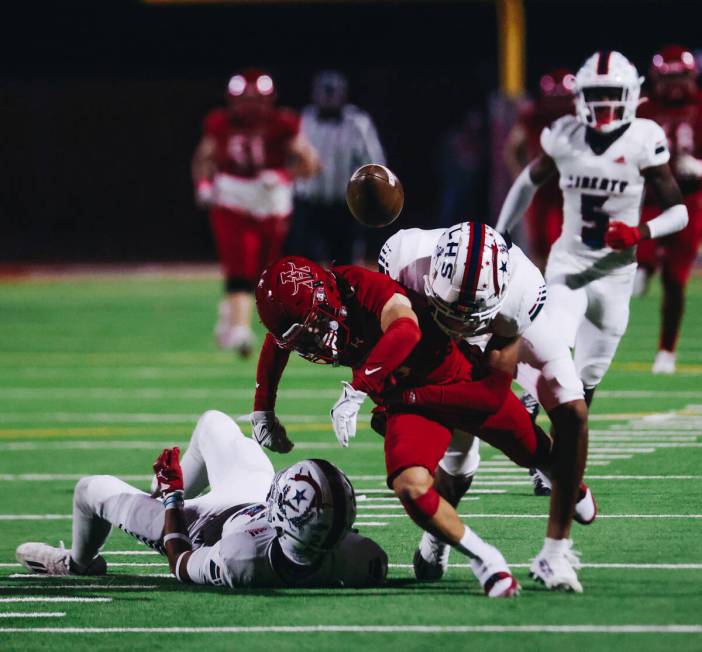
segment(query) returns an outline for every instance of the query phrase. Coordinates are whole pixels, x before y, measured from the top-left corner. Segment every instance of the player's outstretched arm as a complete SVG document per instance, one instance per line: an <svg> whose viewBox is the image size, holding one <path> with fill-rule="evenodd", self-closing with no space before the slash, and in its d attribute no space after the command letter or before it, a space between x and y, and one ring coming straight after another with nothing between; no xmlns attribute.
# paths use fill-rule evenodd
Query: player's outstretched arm
<svg viewBox="0 0 702 652"><path fill-rule="evenodd" d="M289 358L289 351L281 349L276 343L274 337L269 333L265 338L259 357L256 376L256 386L253 411L251 418L253 428L252 433L255 440L262 446L275 452L284 453L290 452L295 445L288 439L286 430L275 414L275 407L279 383Z"/></svg>
<svg viewBox="0 0 702 652"><path fill-rule="evenodd" d="M197 204L204 207L210 204L214 196L213 179L217 170L215 160L216 146L216 142L213 136L205 134L201 139L196 148L192 161L191 166L193 181L195 189L195 198Z"/></svg>
<svg viewBox="0 0 702 652"><path fill-rule="evenodd" d="M619 250L634 246L641 240L664 237L683 229L687 225L689 217L681 192L668 164L664 164L642 169L641 173L652 189L663 211L655 218L644 224L637 226L630 226L620 221L610 220L608 230L605 236L605 244L614 249Z"/></svg>
<svg viewBox="0 0 702 652"><path fill-rule="evenodd" d="M290 143L288 152L289 156L289 161L288 170L294 178L307 178L315 175L321 170L321 163L317 152L312 144L302 132L299 132Z"/></svg>
<svg viewBox="0 0 702 652"><path fill-rule="evenodd" d="M519 174L513 183L506 197L500 212L496 226L496 230L501 233L508 233L521 218L528 207L537 189L557 172L557 168L553 159L546 154L542 154Z"/></svg>
<svg viewBox="0 0 702 652"><path fill-rule="evenodd" d="M156 461L153 466L157 484L157 490L163 497L163 505L165 513L163 540L171 571L181 582L188 582L189 578L187 574L187 561L191 554L192 548L183 516L183 476L179 460L180 449L176 447L171 449L165 449Z"/></svg>
<svg viewBox="0 0 702 652"><path fill-rule="evenodd" d="M368 394L379 395L384 391L386 381L390 374L398 368L410 354L421 338L417 317L408 298L404 294L396 293L383 306L380 317L382 335L369 354L363 365L354 371L353 382L345 384L340 397L331 410L332 422L337 439L342 446L348 446L349 439L355 437L357 416L364 401Z"/></svg>

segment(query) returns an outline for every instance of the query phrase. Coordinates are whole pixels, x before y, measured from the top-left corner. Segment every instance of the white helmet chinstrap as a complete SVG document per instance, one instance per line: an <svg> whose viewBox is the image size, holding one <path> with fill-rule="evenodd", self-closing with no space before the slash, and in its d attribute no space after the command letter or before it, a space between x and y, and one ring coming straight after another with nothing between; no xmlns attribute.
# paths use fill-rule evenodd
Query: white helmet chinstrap
<svg viewBox="0 0 702 652"><path fill-rule="evenodd" d="M312 563L321 554L336 547L352 526L356 515L356 502L353 488L345 474L327 460L310 459L301 461L280 471L275 475L267 497L268 521L278 530L278 539L284 554L295 563L305 565Z"/></svg>
<svg viewBox="0 0 702 652"><path fill-rule="evenodd" d="M589 57L577 73L575 79L575 105L577 118L586 125L602 132L610 132L634 120L639 102L641 85L643 81L634 65L620 52L604 50L596 53Z"/></svg>
<svg viewBox="0 0 702 652"><path fill-rule="evenodd" d="M442 330L450 336L458 339L485 332L490 323L500 310L506 294L510 276L510 262L509 249L504 239L495 229L479 222L464 222L446 229L440 237L432 257L429 276L425 278L425 291L432 306L434 319Z"/></svg>

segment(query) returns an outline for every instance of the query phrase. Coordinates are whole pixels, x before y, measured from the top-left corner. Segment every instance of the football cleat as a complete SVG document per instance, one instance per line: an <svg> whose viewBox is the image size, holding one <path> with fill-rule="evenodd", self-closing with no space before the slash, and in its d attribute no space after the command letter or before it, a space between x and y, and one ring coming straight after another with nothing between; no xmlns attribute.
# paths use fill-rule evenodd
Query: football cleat
<svg viewBox="0 0 702 652"><path fill-rule="evenodd" d="M572 541L568 538L564 550L560 552L546 551L546 545L533 560L530 569L530 577L541 583L550 590L559 590L571 592L582 593L583 589L576 572L580 567L580 561L577 552L572 549Z"/></svg>
<svg viewBox="0 0 702 652"><path fill-rule="evenodd" d="M550 479L541 471L535 468L532 468L528 470L532 478L533 490L535 496L550 496L552 491L552 484Z"/></svg>
<svg viewBox="0 0 702 652"><path fill-rule="evenodd" d="M492 553L489 558L472 558L470 564L473 572L479 581L487 597L492 598L508 598L517 596L521 588L518 582L511 573L507 564L504 558L497 548L490 546Z"/></svg>
<svg viewBox="0 0 702 652"><path fill-rule="evenodd" d="M582 525L588 525L595 520L597 513L597 505L591 491L588 486L583 483L580 484L578 500L575 507L574 518L576 521Z"/></svg>
<svg viewBox="0 0 702 652"><path fill-rule="evenodd" d="M676 353L664 350L659 350L656 355L652 368L652 374L674 374L676 371Z"/></svg>
<svg viewBox="0 0 702 652"><path fill-rule="evenodd" d="M437 581L442 578L448 567L448 562L451 546L440 541L435 537L424 531L419 545L414 554L413 563L415 576L418 581L424 581L428 582Z"/></svg>
<svg viewBox="0 0 702 652"><path fill-rule="evenodd" d="M540 406L538 401L535 397L525 391L520 398L520 401L530 416L532 422L535 426L538 415L540 411Z"/></svg>
<svg viewBox="0 0 702 652"><path fill-rule="evenodd" d="M70 552L65 549L63 542L57 547L37 542L29 542L20 545L16 551L16 558L26 569L32 573L55 576L76 575L87 575L94 576L106 574L107 567L104 558L99 555L92 560L88 567L79 572L70 557Z"/></svg>

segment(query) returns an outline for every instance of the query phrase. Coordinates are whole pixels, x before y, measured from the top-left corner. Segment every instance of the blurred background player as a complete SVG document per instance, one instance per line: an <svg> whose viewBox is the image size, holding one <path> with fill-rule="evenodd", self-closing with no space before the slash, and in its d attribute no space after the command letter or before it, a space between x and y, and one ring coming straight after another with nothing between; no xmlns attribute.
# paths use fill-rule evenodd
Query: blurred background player
<svg viewBox="0 0 702 652"><path fill-rule="evenodd" d="M345 198L348 179L357 168L368 163L385 164L385 156L373 121L368 113L347 102L348 86L346 78L338 71L323 71L314 78L312 89L312 104L303 109L301 123L302 132L319 154L321 172L312 178L298 180L295 186L295 217L288 249L294 254L304 255L316 261L343 264L362 261L365 255L364 235L354 220L350 218Z"/></svg>
<svg viewBox="0 0 702 652"><path fill-rule="evenodd" d="M635 286L635 295L642 295L647 289L651 277L660 266L663 291L661 315L662 319L658 350L652 369L653 373L675 373L676 350L685 304L685 290L698 250L702 233L702 98L697 85L698 70L692 53L680 45L670 45L654 55L650 69L651 96L638 113L659 123L666 134L671 155L671 167L682 192L690 219L686 228L661 240L641 242L637 256L639 265ZM642 222L646 222L656 217L656 207L649 193L642 211Z"/></svg>
<svg viewBox="0 0 702 652"><path fill-rule="evenodd" d="M267 264L279 257L289 228L289 220L292 209L293 179L313 175L318 170L318 161L314 150L300 131L299 115L289 110L275 107L276 89L271 75L255 69L246 69L229 79L226 108L213 109L205 118L203 134L193 157L192 171L197 203L209 208L211 226L224 276L226 297L220 304L215 334L218 345L226 349L236 349L243 357L251 353L252 333L250 326L253 288L258 277Z"/></svg>
<svg viewBox="0 0 702 652"><path fill-rule="evenodd" d="M538 97L535 101L525 103L519 111L517 121L508 135L504 151L504 159L513 181L520 173L540 152L540 136L543 129L565 114L573 114L575 77L569 69L557 68L543 75L540 80ZM550 248L560 234L563 221L563 198L556 175L539 188L525 217L528 239L528 249L531 259L543 273Z"/></svg>

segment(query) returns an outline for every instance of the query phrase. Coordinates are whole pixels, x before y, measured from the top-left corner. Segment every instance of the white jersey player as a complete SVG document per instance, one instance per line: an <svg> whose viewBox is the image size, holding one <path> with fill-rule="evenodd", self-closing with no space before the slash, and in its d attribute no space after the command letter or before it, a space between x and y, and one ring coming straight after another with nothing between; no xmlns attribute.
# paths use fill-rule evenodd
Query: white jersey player
<svg viewBox="0 0 702 652"><path fill-rule="evenodd" d="M619 52L601 51L590 57L576 75L576 115L560 118L540 135L543 154L518 176L505 201L497 225L499 232L507 232L526 210L537 187L558 172L564 199L564 222L562 234L553 246L546 269L548 289L547 309L574 352L577 372L585 387L588 403L611 363L628 321L630 297L636 269L635 246L641 239L662 237L684 228L688 219L686 207L668 165L669 156L665 134L655 122L635 117L641 81L634 66ZM662 215L638 227L645 182L652 186L663 209Z"/></svg>
<svg viewBox="0 0 702 652"><path fill-rule="evenodd" d="M154 467L163 502L112 476L88 476L76 484L73 506L73 537L71 551L38 543L25 543L17 548L17 558L29 571L57 575L76 574L97 575L106 573L106 563L99 553L113 525L168 556L172 571L180 581L236 587L283 586L369 586L383 583L387 570L387 556L377 543L350 530L356 513L353 489L342 472L326 460L302 460L275 475L271 463L259 445L244 435L231 418L218 411L207 411L199 419L180 467L177 449L166 449ZM210 491L198 496L209 485Z"/></svg>
<svg viewBox="0 0 702 652"><path fill-rule="evenodd" d="M556 493L557 509L552 509L545 552L557 551L556 559L550 558L551 576L542 571L536 575L549 587L582 590L571 562L569 535L574 502L578 502L576 512L579 522L590 523L597 512L591 495L585 486L575 498L583 472L577 442L587 442L587 411L584 403L582 383L578 379L568 345L559 337L545 310L546 286L541 273L516 245L509 246L498 233L484 224L465 222L445 230L408 229L400 231L391 237L380 250L379 263L380 269L409 289L429 296L437 323L451 336L457 339L464 338L490 348L514 348L518 382L539 398L553 421L556 434L571 442L562 446L565 468L560 470L573 486ZM474 473L479 463L476 440L466 439L465 433L456 433L440 466L443 473L437 475L439 482L448 485L448 492L456 493L455 485ZM428 565L445 565L447 550L436 540L425 533L415 558L415 571L418 575ZM536 559L544 558L544 551Z"/></svg>

